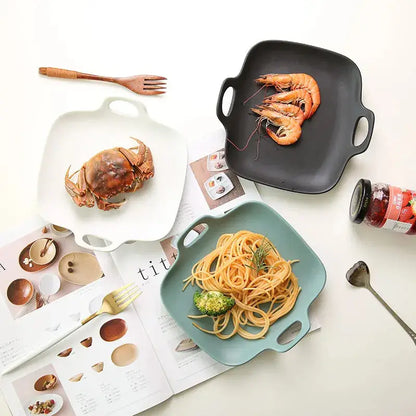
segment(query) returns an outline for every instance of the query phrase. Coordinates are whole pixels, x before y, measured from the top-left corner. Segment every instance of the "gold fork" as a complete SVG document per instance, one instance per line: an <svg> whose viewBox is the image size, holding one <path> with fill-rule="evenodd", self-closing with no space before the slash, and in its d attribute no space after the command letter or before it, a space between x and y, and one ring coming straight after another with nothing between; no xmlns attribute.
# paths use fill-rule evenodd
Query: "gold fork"
<svg viewBox="0 0 416 416"><path fill-rule="evenodd" d="M124 286L107 294L103 299L101 307L98 311L81 321L81 325L85 324L97 316L106 313L114 315L120 313L136 299L139 297L142 292L140 292L138 286L132 283Z"/></svg>
<svg viewBox="0 0 416 416"><path fill-rule="evenodd" d="M163 81L167 79L164 77L153 75L138 75L127 77L109 77L90 74L65 69L49 67L40 67L38 72L42 75L53 77L69 79L79 79L96 80L116 83L125 87L138 94L145 95L155 95L164 94L166 85Z"/></svg>
<svg viewBox="0 0 416 416"><path fill-rule="evenodd" d="M139 297L141 293L137 285L130 283L107 294L103 299L101 307L99 310L80 322L78 322L75 328L71 328L57 338L55 338L48 343L32 351L13 362L0 373L3 375L10 372L56 344L96 317L105 313L115 315L123 311L135 300Z"/></svg>

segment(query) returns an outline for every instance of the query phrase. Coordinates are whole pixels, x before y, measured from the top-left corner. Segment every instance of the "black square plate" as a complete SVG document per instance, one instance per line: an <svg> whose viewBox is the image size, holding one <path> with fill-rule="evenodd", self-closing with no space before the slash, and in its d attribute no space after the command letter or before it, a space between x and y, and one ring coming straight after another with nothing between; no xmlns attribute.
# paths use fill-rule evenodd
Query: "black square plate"
<svg viewBox="0 0 416 416"><path fill-rule="evenodd" d="M225 148L227 165L239 176L273 187L297 192L314 194L326 192L337 184L349 159L353 156L365 151L369 144L374 126L374 113L363 106L361 99L362 87L361 74L356 64L347 57L331 51L308 45L284 41L265 41L256 45L249 51L239 75L235 78L227 78L221 88L217 105L217 116L225 127L227 140ZM306 73L314 77L320 87L321 103L315 114L303 123L301 138L295 143L288 146L280 146L266 135L262 126L260 130L260 141L258 146L254 136L245 150L239 151L229 142L231 141L241 149L257 126L257 116L250 109L261 103L265 95L270 95L276 91L272 88L266 88L244 104L260 87L254 80L260 76L269 73ZM368 132L363 142L357 146L354 145L354 135L359 121L364 116L368 122ZM234 89L234 94L228 116L223 113L222 104L224 93L230 86ZM257 160L257 146L259 151Z"/></svg>

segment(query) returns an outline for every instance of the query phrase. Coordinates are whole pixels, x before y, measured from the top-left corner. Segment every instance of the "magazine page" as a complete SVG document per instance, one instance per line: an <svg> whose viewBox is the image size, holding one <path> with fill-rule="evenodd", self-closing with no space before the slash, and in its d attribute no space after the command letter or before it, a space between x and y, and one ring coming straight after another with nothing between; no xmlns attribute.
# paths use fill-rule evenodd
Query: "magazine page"
<svg viewBox="0 0 416 416"><path fill-rule="evenodd" d="M117 269L126 281L135 278L143 292L137 307L138 314L152 342L174 393L179 392L231 368L218 363L197 347L176 324L164 307L160 299L160 285L167 271L176 258L175 242L179 234L195 219L205 214L218 215L248 200L261 200L254 183L238 177L227 168L223 146L224 142L224 132L219 132L191 142L189 150L189 162L183 195L176 221L170 235L158 242L146 243L139 242L125 245L112 253Z"/></svg>
<svg viewBox="0 0 416 416"><path fill-rule="evenodd" d="M2 391L13 415L30 415L37 401L50 405L63 416L99 416L106 414L125 416L135 414L159 403L172 395L172 391L146 332L143 327L133 304L116 316L106 314L98 316L50 349L42 353L15 370L1 377ZM80 321L98 310L105 295L122 286L123 282L117 271L109 254L88 252L75 244L72 233L36 219L13 235L2 239L0 254L0 372L25 353L42 346L79 325ZM45 255L39 255L46 245Z"/></svg>

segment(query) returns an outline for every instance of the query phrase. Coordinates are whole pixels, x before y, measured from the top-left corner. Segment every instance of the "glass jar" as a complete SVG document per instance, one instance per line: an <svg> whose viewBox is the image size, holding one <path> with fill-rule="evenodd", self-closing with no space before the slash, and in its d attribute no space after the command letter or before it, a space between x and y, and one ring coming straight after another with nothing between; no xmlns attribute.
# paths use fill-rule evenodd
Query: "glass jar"
<svg viewBox="0 0 416 416"><path fill-rule="evenodd" d="M380 228L388 229L407 234L412 235L416 234L416 191L389 185L384 183L378 183L372 184L368 179L360 179L356 185L351 198L350 207L350 219L357 224L363 222L370 226Z"/></svg>

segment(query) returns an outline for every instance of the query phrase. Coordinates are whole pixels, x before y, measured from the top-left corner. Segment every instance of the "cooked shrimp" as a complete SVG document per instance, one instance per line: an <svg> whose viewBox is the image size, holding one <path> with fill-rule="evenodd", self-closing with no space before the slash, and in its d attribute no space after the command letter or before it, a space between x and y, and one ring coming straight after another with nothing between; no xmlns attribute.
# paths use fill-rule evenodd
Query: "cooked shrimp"
<svg viewBox="0 0 416 416"><path fill-rule="evenodd" d="M294 118L301 126L305 118L305 114L299 106L291 104L278 102L273 102L264 105L286 116L287 116Z"/></svg>
<svg viewBox="0 0 416 416"><path fill-rule="evenodd" d="M303 111L306 119L310 118L311 115L312 101L311 95L309 93L306 89L297 89L292 91L285 91L280 93L274 94L270 96L265 98L263 102L267 104L278 102L279 103L291 103L296 105L300 107Z"/></svg>
<svg viewBox="0 0 416 416"><path fill-rule="evenodd" d="M312 107L309 116L310 117L315 113L317 109L320 104L320 92L319 87L315 79L311 76L307 74L301 73L296 74L291 74L292 79L292 83L291 90L300 89L306 89L310 93L312 100Z"/></svg>
<svg viewBox="0 0 416 416"><path fill-rule="evenodd" d="M296 73L294 74L267 74L260 77L256 79L257 82L263 84L267 86L274 86L277 91L281 91L285 89L295 90L298 89L306 89L311 96L312 102L311 112L307 118L308 118L314 114L320 104L320 92L319 87L315 79L311 76L307 74L301 73Z"/></svg>
<svg viewBox="0 0 416 416"><path fill-rule="evenodd" d="M267 86L272 86L281 91L285 89L289 89L292 85L292 78L291 74L265 74L256 79L256 82L263 84Z"/></svg>
<svg viewBox="0 0 416 416"><path fill-rule="evenodd" d="M266 106L261 106L258 108L252 108L252 111L260 116L259 123L266 119L266 132L275 142L281 145L290 145L296 142L299 138L301 134L301 128L298 122L294 118L286 116ZM269 126L270 124L274 126L278 127L275 133Z"/></svg>

